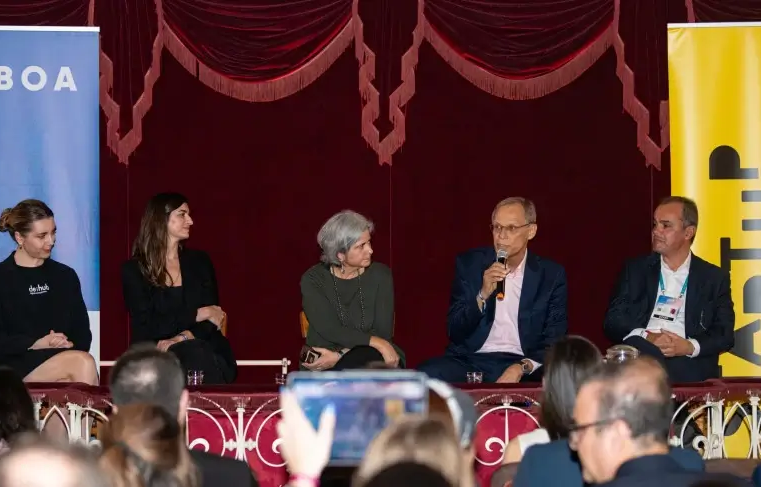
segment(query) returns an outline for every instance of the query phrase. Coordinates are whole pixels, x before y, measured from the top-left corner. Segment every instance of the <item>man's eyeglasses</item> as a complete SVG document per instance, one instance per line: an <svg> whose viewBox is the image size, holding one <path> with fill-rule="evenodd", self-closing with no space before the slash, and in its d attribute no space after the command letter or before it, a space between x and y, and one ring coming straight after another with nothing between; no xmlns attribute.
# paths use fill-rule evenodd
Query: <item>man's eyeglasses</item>
<svg viewBox="0 0 761 487"><path fill-rule="evenodd" d="M507 234L512 235L516 233L519 230L528 226L532 224L532 222L521 225L510 225L504 226L497 224L491 224L490 228L493 234L500 236L503 232L507 232Z"/></svg>
<svg viewBox="0 0 761 487"><path fill-rule="evenodd" d="M621 418L616 417L612 417L585 424L578 424L573 422L568 426L569 436L569 442L572 447L578 443L578 440L582 432L590 428L597 427L606 426Z"/></svg>

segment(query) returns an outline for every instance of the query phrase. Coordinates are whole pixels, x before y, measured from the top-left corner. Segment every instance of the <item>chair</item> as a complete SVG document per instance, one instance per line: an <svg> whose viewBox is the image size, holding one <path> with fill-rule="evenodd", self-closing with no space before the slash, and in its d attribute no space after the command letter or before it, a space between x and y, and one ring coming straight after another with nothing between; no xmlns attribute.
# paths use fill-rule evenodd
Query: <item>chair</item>
<svg viewBox="0 0 761 487"><path fill-rule="evenodd" d="M222 335L226 337L227 327L227 313L224 313L219 329Z"/></svg>
<svg viewBox="0 0 761 487"><path fill-rule="evenodd" d="M309 328L309 322L303 310L302 310L299 317L301 330L302 338L306 339ZM394 328L395 326L395 313L394 315Z"/></svg>
<svg viewBox="0 0 761 487"><path fill-rule="evenodd" d="M309 322L304 311L300 311L300 322L302 338L306 338L308 332L309 326Z"/></svg>

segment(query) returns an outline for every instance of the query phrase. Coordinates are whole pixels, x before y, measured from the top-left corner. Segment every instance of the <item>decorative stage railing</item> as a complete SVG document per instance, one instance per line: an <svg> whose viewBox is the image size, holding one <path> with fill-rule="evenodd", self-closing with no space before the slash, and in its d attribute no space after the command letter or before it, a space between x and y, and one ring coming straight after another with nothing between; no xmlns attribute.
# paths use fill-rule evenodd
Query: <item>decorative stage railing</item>
<svg viewBox="0 0 761 487"><path fill-rule="evenodd" d="M279 450L280 442L275 427L279 414L278 390L271 386L205 386L191 389L191 401L187 416L187 442L190 448L196 448L248 462L263 487L275 487L286 483L287 476ZM674 388L674 399L677 406L672 422L671 444L696 449L707 459L730 457L735 458L759 458L761 454L761 418L759 412L761 380L724 380ZM478 385L478 387L464 387L472 396L480 412L476 436L476 458L479 477L486 481L502 462L507 443L516 436L534 430L539 424L538 410L541 390L531 387ZM71 441L98 445L98 429L107 419L111 406L107 389L75 385L30 384L40 428L56 414L66 424Z"/></svg>

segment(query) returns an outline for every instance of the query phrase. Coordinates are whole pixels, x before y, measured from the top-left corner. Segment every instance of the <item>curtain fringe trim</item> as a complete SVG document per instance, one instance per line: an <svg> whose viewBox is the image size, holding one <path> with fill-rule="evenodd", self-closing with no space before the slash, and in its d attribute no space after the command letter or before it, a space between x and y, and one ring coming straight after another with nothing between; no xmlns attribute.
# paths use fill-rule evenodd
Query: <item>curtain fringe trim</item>
<svg viewBox="0 0 761 487"><path fill-rule="evenodd" d="M622 107L637 123L637 146L644 156L647 164L660 169L662 152L669 144L669 124L668 101L661 101L659 112L661 145L656 144L649 135L650 112L636 96L634 88L634 73L625 62L624 43L618 31L620 12L620 0L615 0L614 18L611 24L602 34L562 67L544 75L524 80L509 79L491 73L460 56L433 28L424 16L424 0L418 0L418 17L411 46L402 56L401 83L389 98L389 118L393 125L392 131L381 140L375 123L380 115L379 93L373 84L376 67L376 55L364 42L364 26L358 12L358 0L353 1L351 18L333 40L317 55L295 71L276 79L259 82L234 80L209 68L194 55L164 20L162 0L155 0L159 29L152 47L152 62L144 78L144 91L132 108L133 128L120 139L120 106L112 99L113 81L113 63L101 49L100 56L100 102L107 119L107 145L125 165L142 140L142 120L152 106L154 86L160 75L161 51L164 46L186 70L210 88L224 95L248 102L270 102L289 96L308 86L328 70L353 41L359 66L359 90L362 101L361 126L362 137L378 155L380 164L391 164L393 156L406 141L406 120L403 108L415 94L415 69L417 65L420 45L426 39L441 57L463 77L479 88L495 96L516 100L532 99L545 96L571 83L594 64L612 44L617 58L616 72L623 85ZM685 0L689 21L693 23L695 16L692 0ZM87 23L94 24L94 0L90 0Z"/></svg>

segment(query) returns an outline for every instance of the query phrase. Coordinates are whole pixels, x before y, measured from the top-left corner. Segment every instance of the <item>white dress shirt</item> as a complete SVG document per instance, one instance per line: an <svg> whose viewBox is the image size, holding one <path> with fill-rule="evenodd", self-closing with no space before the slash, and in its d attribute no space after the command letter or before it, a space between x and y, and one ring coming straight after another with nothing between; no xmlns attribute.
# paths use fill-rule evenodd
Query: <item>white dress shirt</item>
<svg viewBox="0 0 761 487"><path fill-rule="evenodd" d="M673 333L683 338L687 338L685 328L685 319L686 299L687 289L685 288L682 304L673 322L669 322L655 318L651 315L646 329L640 328L636 328L624 338L626 339L632 336L641 336L646 339L647 332L658 333L663 329ZM663 279L665 290L665 294L670 297L679 297L685 282L688 279L692 253L690 253L684 263L675 271L671 270L661 255L661 268L660 272ZM688 339L692 344L695 350L690 357L695 357L699 355L700 349L699 343L694 339L690 338ZM659 279L659 284L656 293L656 304L658 298L662 292Z"/></svg>
<svg viewBox="0 0 761 487"><path fill-rule="evenodd" d="M506 352L521 356L524 356L520 340L518 322L519 306L527 254L526 252L520 264L508 274L504 281L505 296L503 301L496 300L495 315L488 337L478 353ZM542 364L529 359L533 367L532 372L537 370Z"/></svg>

